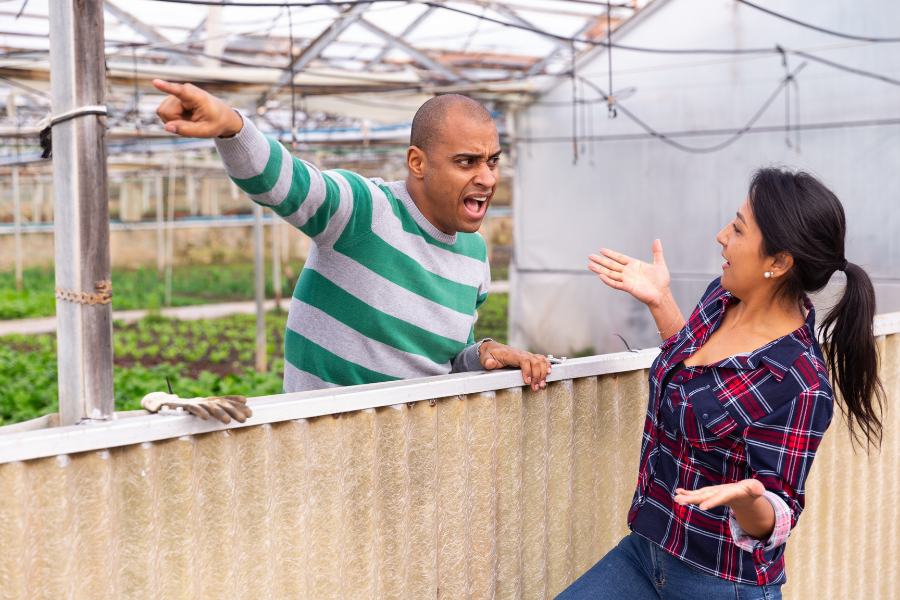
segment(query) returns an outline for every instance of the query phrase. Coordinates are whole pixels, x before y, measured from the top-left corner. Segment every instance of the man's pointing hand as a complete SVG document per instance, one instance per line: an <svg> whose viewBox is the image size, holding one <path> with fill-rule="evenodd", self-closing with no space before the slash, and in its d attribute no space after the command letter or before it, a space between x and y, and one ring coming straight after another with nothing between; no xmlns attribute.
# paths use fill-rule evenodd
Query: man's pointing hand
<svg viewBox="0 0 900 600"><path fill-rule="evenodd" d="M170 94L157 109L157 114L165 124L166 131L186 137L201 138L232 137L244 127L242 117L225 103L203 90L191 84L177 84L154 78L153 83L158 90Z"/></svg>

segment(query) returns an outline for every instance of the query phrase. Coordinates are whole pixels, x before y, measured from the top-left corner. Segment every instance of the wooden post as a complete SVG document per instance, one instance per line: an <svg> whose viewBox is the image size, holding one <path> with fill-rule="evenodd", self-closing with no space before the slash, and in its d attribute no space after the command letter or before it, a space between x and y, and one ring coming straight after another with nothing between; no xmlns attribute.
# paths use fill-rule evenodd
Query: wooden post
<svg viewBox="0 0 900 600"><path fill-rule="evenodd" d="M160 277L163 275L165 266L165 250L163 226L163 179L161 174L157 174L155 181L156 211L157 245L157 270Z"/></svg>
<svg viewBox="0 0 900 600"><path fill-rule="evenodd" d="M281 268L280 238L281 231L281 219L276 216L273 218L272 231L272 252L273 274L273 287L276 307L281 311L282 293Z"/></svg>
<svg viewBox="0 0 900 600"><path fill-rule="evenodd" d="M110 419L114 411L112 312L107 293L111 284L109 241L109 214L106 129L105 117L84 115L53 126L53 169L55 216L55 259L58 373L60 418L62 425L72 425L84 419ZM104 5L102 0L57 1L49 2L50 73L53 113L60 114L86 106L105 105Z"/></svg>
<svg viewBox="0 0 900 600"><path fill-rule="evenodd" d="M19 169L16 165L12 170L12 182L14 221L14 250L15 272L15 283L17 291L22 291L23 287L22 249L21 238L21 194L19 176Z"/></svg>
<svg viewBox="0 0 900 600"><path fill-rule="evenodd" d="M261 372L266 372L266 340L264 298L264 266L263 213L262 208L258 203L253 203L253 213L254 219L253 226L254 248L255 299L256 303L256 371Z"/></svg>

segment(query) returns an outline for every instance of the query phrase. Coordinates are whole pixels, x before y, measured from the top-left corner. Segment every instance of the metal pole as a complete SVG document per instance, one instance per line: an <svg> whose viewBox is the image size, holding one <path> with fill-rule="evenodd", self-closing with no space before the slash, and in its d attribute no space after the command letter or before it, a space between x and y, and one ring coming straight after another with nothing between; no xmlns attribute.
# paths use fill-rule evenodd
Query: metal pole
<svg viewBox="0 0 900 600"><path fill-rule="evenodd" d="M491 219L490 215L486 213L482 223L483 232L482 232L486 245L486 251L489 264L492 257L492 242Z"/></svg>
<svg viewBox="0 0 900 600"><path fill-rule="evenodd" d="M264 266L263 213L262 208L259 204L253 203L254 266L256 313L256 371L261 372L266 372L266 341L264 299Z"/></svg>
<svg viewBox="0 0 900 600"><path fill-rule="evenodd" d="M107 420L114 413L112 312L108 294L111 288L106 127L105 118L87 114L53 126L53 163L55 222L55 263L59 400L61 425L72 425L86 418ZM49 8L50 71L53 113L60 114L86 106L105 104L104 8L102 0L50 1Z"/></svg>
<svg viewBox="0 0 900 600"><path fill-rule="evenodd" d="M272 251L273 273L273 284L275 303L278 310L281 310L282 292L281 269L281 255L280 248L281 220L274 217L272 228Z"/></svg>
<svg viewBox="0 0 900 600"><path fill-rule="evenodd" d="M165 252L163 226L163 180L162 175L158 174L155 179L156 211L157 239L157 267L159 276L163 276L165 265Z"/></svg>
<svg viewBox="0 0 900 600"><path fill-rule="evenodd" d="M187 195L190 213L193 217L198 214L197 207L195 189L195 177L189 174L185 179Z"/></svg>
<svg viewBox="0 0 900 600"><path fill-rule="evenodd" d="M19 169L17 165L12 170L13 205L14 215L14 247L15 277L16 289L21 292L23 288L22 258L21 229L21 200L19 176Z"/></svg>
<svg viewBox="0 0 900 600"><path fill-rule="evenodd" d="M211 202L212 206L211 211L212 216L219 216L220 213L219 208L219 184L218 180L212 180L211 183L212 188L211 191L212 197Z"/></svg>
<svg viewBox="0 0 900 600"><path fill-rule="evenodd" d="M32 221L39 224L42 220L43 204L43 183L37 181L33 184L32 193Z"/></svg>
<svg viewBox="0 0 900 600"><path fill-rule="evenodd" d="M119 206L119 219L123 222L128 220L128 184L126 179L120 183Z"/></svg>
<svg viewBox="0 0 900 600"><path fill-rule="evenodd" d="M175 172L174 167L170 167L169 180L169 192L167 198L168 217L167 228L168 231L166 249L165 293L165 306L171 306L172 277L173 263L174 229L175 197Z"/></svg>
<svg viewBox="0 0 900 600"><path fill-rule="evenodd" d="M136 220L142 220L145 213L149 210L150 188L150 181L146 179L142 179L142 192L141 209L139 214Z"/></svg>

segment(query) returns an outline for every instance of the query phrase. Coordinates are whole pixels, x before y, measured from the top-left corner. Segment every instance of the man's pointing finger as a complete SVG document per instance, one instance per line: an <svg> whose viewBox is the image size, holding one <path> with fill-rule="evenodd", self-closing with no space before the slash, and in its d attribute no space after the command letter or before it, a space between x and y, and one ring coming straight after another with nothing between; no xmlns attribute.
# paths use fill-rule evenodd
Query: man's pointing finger
<svg viewBox="0 0 900 600"><path fill-rule="evenodd" d="M180 84L170 82L160 79L153 79L152 82L155 87L161 91L170 94L180 97L184 91L184 87Z"/></svg>

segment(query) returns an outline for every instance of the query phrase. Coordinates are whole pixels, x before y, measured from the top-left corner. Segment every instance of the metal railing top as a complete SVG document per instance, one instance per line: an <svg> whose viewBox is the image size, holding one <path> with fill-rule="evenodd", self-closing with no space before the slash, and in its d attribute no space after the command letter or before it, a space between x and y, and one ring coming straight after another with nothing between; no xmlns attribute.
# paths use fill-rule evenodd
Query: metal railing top
<svg viewBox="0 0 900 600"><path fill-rule="evenodd" d="M521 373L518 369L488 372L466 373L307 392L267 396L250 399L254 415L244 423L233 421L227 425L212 419L204 421L189 414L153 414L71 426L50 428L0 435L0 464L58 455L97 450L236 428L337 414L347 412L393 406L452 396L481 393L523 386ZM548 382L636 370L648 368L659 352L657 348L645 350L571 359L555 365Z"/></svg>
<svg viewBox="0 0 900 600"><path fill-rule="evenodd" d="M0 464L10 462L103 449L222 430L393 406L452 396L481 393L523 386L520 370L466 373L316 391L268 396L249 399L255 415L244 423L233 422L227 425L213 419L203 421L189 414L145 414L142 410L116 414L113 420L65 427L51 427L47 417L38 425L44 428L25 431L17 428L4 434L0 427ZM614 373L619 373L648 368L659 352L657 348L573 359L554 366L548 382ZM874 335L881 336L900 333L900 312L876 316L874 323Z"/></svg>

